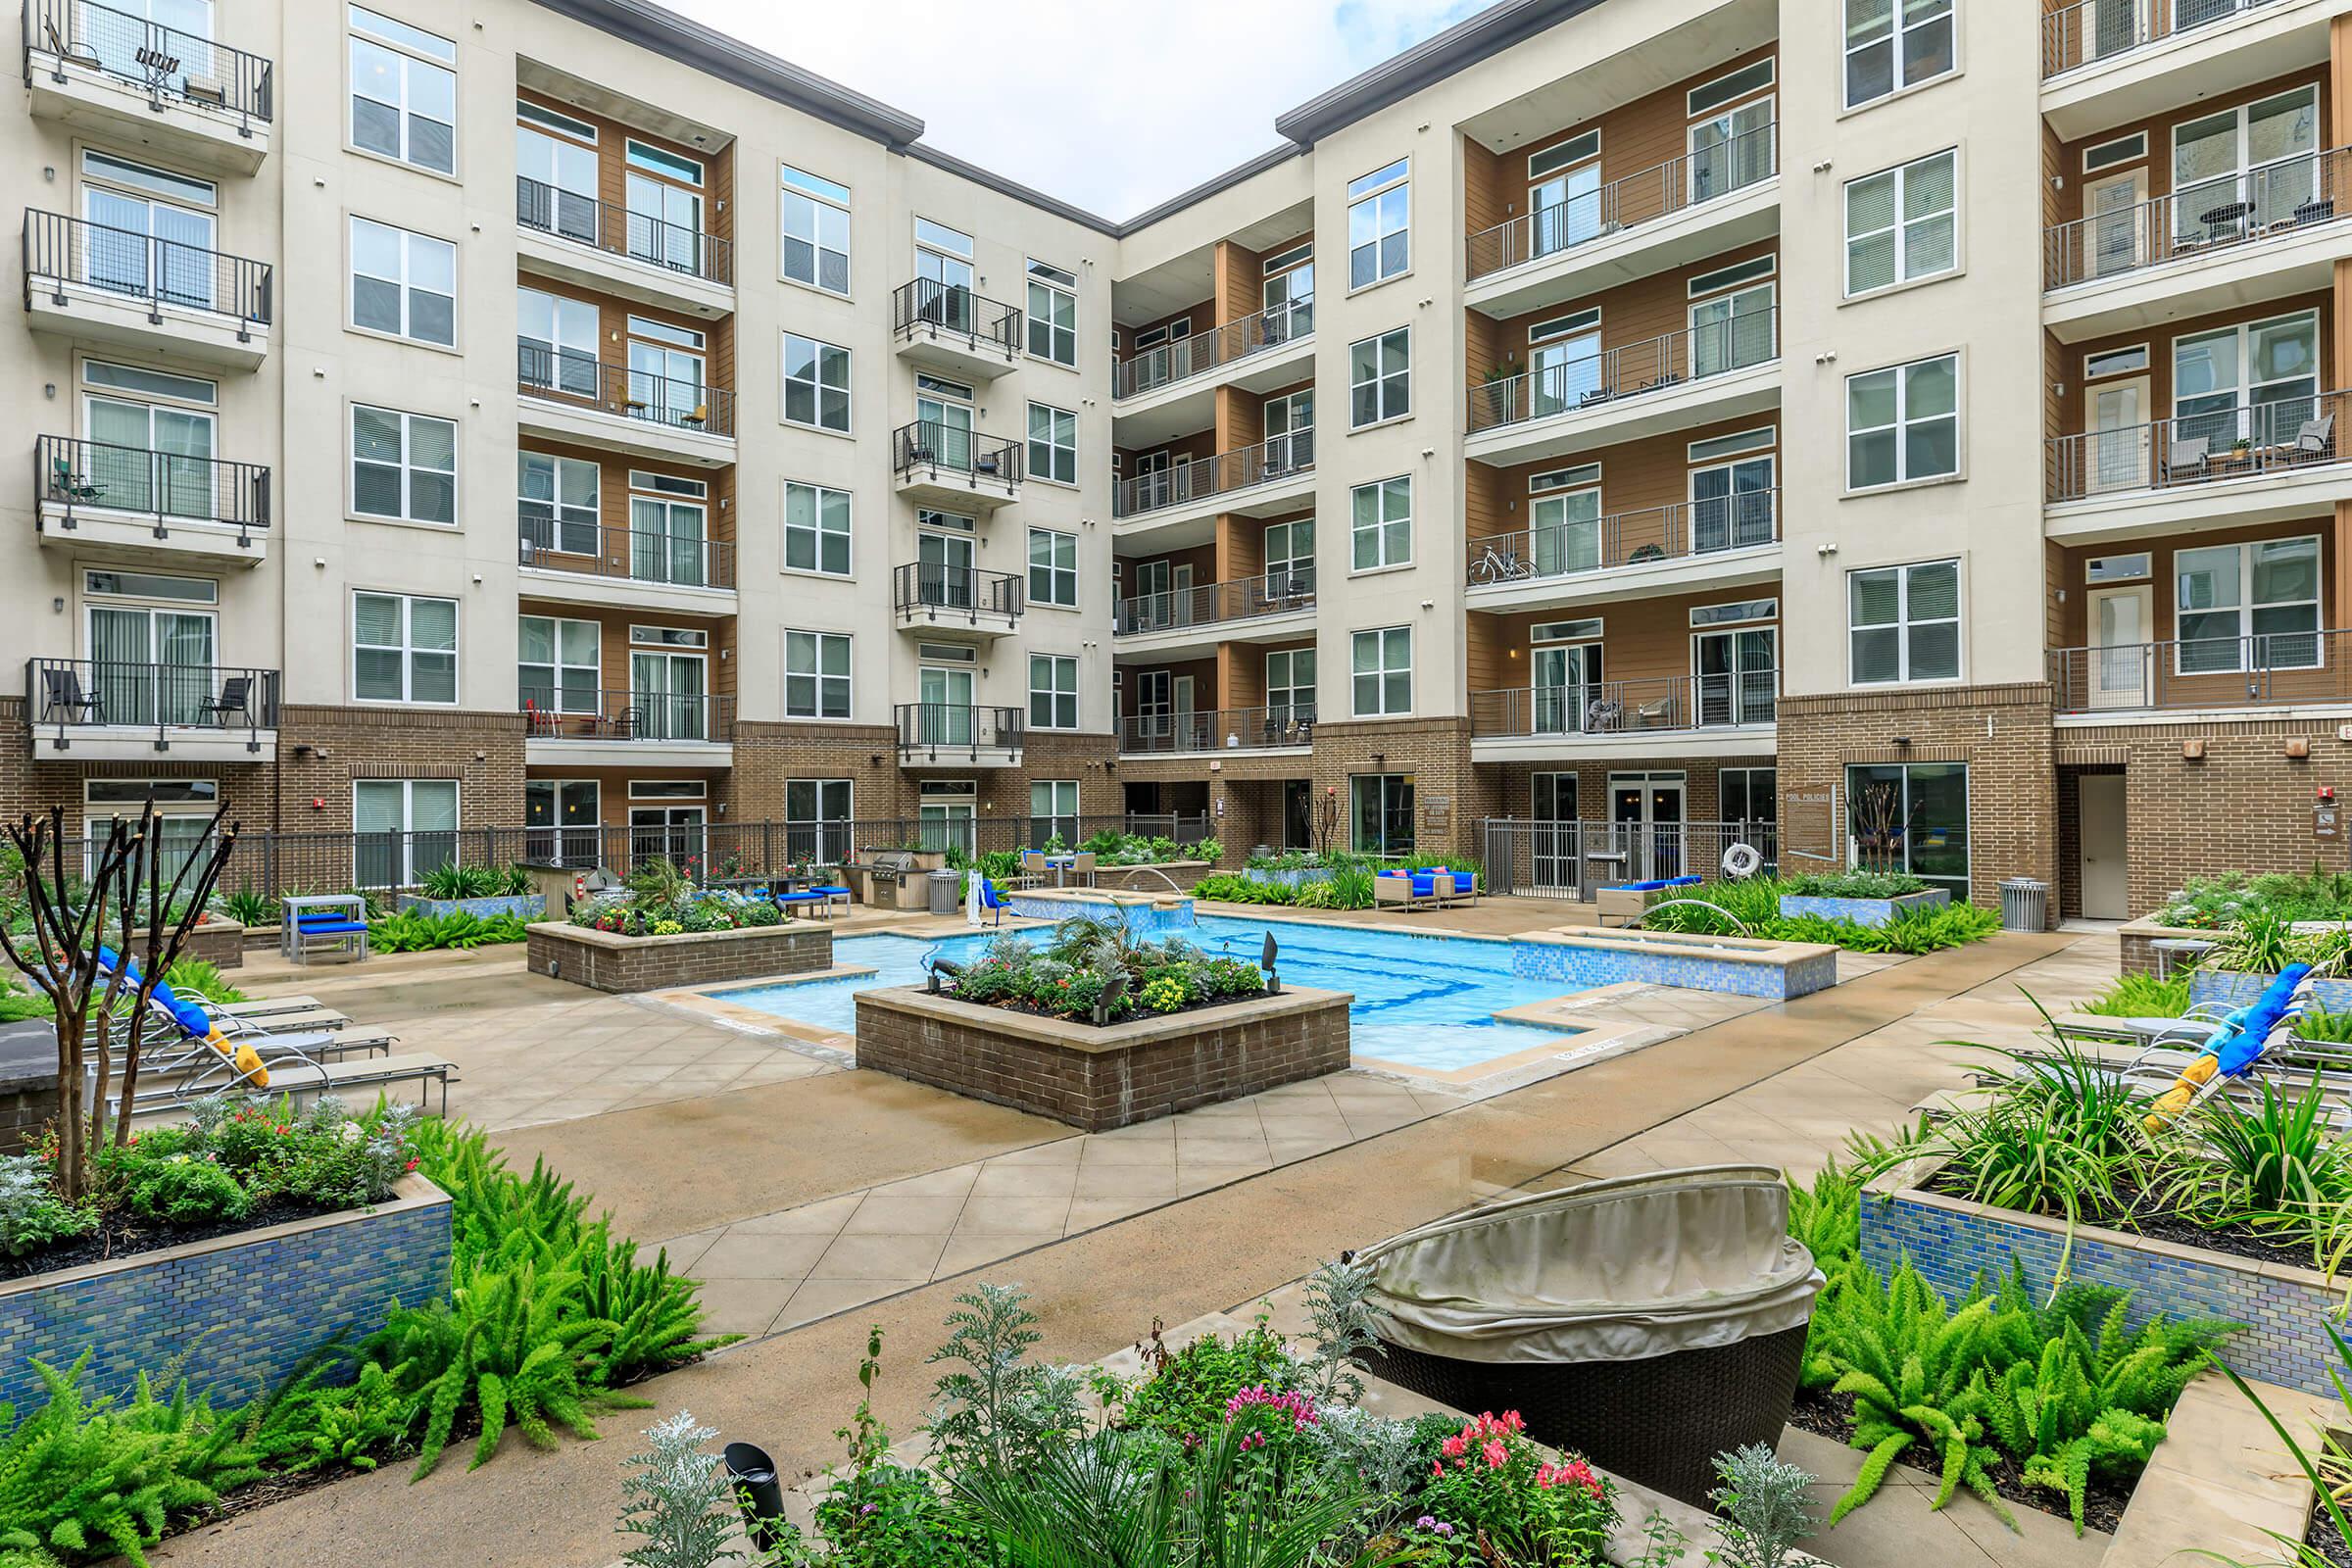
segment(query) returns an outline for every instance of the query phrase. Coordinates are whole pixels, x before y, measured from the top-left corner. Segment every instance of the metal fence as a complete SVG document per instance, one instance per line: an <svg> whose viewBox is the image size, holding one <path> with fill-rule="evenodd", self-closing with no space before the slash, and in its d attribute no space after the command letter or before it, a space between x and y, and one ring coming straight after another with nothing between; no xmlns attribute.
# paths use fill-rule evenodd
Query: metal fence
<svg viewBox="0 0 2352 1568"><path fill-rule="evenodd" d="M63 526L72 530L77 511L127 512L156 518L159 536L168 520L206 522L236 528L241 536L270 526L271 471L268 466L59 436L39 436L34 451L34 494L46 508L63 508Z"/></svg>
<svg viewBox="0 0 2352 1568"><path fill-rule="evenodd" d="M2269 394L2273 401L2183 413L2145 423L2051 437L2045 442L2045 499L2055 504L2112 492L2169 488L2285 473L2343 461L2342 424L2352 410L2352 392L2296 392L2291 386Z"/></svg>
<svg viewBox="0 0 2352 1568"><path fill-rule="evenodd" d="M2180 185L2165 195L2044 229L2044 289L2055 289L2303 231L2352 213L2352 149L2301 154L2211 179Z"/></svg>
<svg viewBox="0 0 2352 1568"><path fill-rule="evenodd" d="M1569 517L1530 529L1468 538L1466 584L1485 586L1554 578L1632 565L1672 561L1773 543L1779 536L1778 488L1762 488L1649 509L1591 516Z"/></svg>
<svg viewBox="0 0 2352 1568"><path fill-rule="evenodd" d="M1470 236L1466 245L1466 276L1472 280L1552 255L1759 183L1775 174L1777 167L1777 125L1770 123L1577 194Z"/></svg>
<svg viewBox="0 0 2352 1568"><path fill-rule="evenodd" d="M1777 869L1779 848L1775 821L1624 823L1594 820L1538 820L1503 817L1480 821L1486 879L1493 893L1590 901L1596 889L1625 882L1693 875L1719 877L1724 855L1734 844L1746 844L1762 857L1764 874Z"/></svg>
<svg viewBox="0 0 2352 1568"><path fill-rule="evenodd" d="M1130 517L1308 473L1314 467L1314 432L1312 426L1293 431L1258 444L1178 464L1163 469L1127 478L1114 485L1114 517Z"/></svg>
<svg viewBox="0 0 2352 1568"><path fill-rule="evenodd" d="M1203 332L1143 350L1113 365L1113 398L1126 400L1267 350L1298 342L1313 331L1313 303L1311 294L1278 303Z"/></svg>
<svg viewBox="0 0 2352 1568"><path fill-rule="evenodd" d="M966 287L918 278L899 286L892 294L893 332L902 339L922 335L945 334L963 337L1003 352L1009 359L1021 352L1023 314L1019 308L979 295Z"/></svg>
<svg viewBox="0 0 2352 1568"><path fill-rule="evenodd" d="M594 521L556 516L550 503L521 502L518 522L518 564L525 567L672 586L731 589L736 586L733 541L705 539L655 528L603 527Z"/></svg>
<svg viewBox="0 0 2352 1568"><path fill-rule="evenodd" d="M690 378L669 376L620 364L601 362L576 350L528 339L517 339L518 390L527 396L591 405L599 412L732 439L735 434L735 405L732 391Z"/></svg>
<svg viewBox="0 0 2352 1568"><path fill-rule="evenodd" d="M61 306L66 303L65 284L80 285L147 303L150 322L161 324L163 307L220 316L237 323L242 341L246 323L270 324L272 313L272 272L269 264L172 239L30 209L24 217L24 249L26 292L41 288Z"/></svg>
<svg viewBox="0 0 2352 1568"><path fill-rule="evenodd" d="M1771 363L1779 357L1776 307L1741 312L1690 328L1550 364L1523 375L1497 377L1470 389L1469 427L1472 433L1667 391L1690 381Z"/></svg>
<svg viewBox="0 0 2352 1568"><path fill-rule="evenodd" d="M516 214L519 226L723 285L732 285L732 249L729 240L525 176L516 176Z"/></svg>
<svg viewBox="0 0 2352 1568"><path fill-rule="evenodd" d="M2045 12L2041 19L2041 75L2046 78L2154 43L2172 35L2213 23L2274 0L2079 0Z"/></svg>
<svg viewBox="0 0 2352 1568"><path fill-rule="evenodd" d="M1022 441L1002 439L942 421L918 420L894 431L893 458L894 473L903 478L924 469L927 477L942 471L1016 488L1023 479L1026 450Z"/></svg>
<svg viewBox="0 0 2352 1568"><path fill-rule="evenodd" d="M272 669L239 668L201 662L181 663L35 658L27 661L25 710L36 732L54 730L57 743L69 744L75 731L91 727L122 727L154 731L159 746L168 744L173 728L244 732L250 750L260 750L262 732L278 726L279 672Z"/></svg>
<svg viewBox="0 0 2352 1568"><path fill-rule="evenodd" d="M38 50L55 58L51 73L61 80L68 65L108 74L143 89L160 105L166 98L185 107L223 116L241 123L268 123L272 118L273 72L270 60L89 0L27 0L24 20L27 84L35 68L30 56Z"/></svg>

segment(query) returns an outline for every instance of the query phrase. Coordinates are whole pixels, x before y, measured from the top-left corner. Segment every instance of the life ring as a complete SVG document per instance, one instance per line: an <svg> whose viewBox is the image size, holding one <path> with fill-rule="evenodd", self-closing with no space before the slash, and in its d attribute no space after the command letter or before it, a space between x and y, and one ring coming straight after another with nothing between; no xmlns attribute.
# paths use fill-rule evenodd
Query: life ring
<svg viewBox="0 0 2352 1568"><path fill-rule="evenodd" d="M1744 842L1736 842L1726 849L1722 858L1722 869L1726 876L1735 880L1746 878L1756 873L1761 867L1762 858L1756 849Z"/></svg>

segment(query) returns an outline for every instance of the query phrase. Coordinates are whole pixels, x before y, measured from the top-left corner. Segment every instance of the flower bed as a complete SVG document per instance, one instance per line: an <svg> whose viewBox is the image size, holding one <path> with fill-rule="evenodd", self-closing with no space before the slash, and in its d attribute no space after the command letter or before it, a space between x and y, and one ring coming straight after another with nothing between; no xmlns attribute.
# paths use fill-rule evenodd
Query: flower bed
<svg viewBox="0 0 2352 1568"><path fill-rule="evenodd" d="M1963 946L1984 939L2000 927L1993 910L1934 899L1919 906L1894 907L1885 920L1872 923L1854 917L1788 908L1790 900L1844 899L1856 888L1872 889L1871 903L1908 904L1907 897L1878 892L1889 883L1908 884L1916 880L1856 872L1817 878L1779 879L1760 876L1669 890L1665 901L1643 913L1643 929L1697 933L1736 933L1756 938L1831 945L1853 952L1921 954Z"/></svg>
<svg viewBox="0 0 2352 1568"><path fill-rule="evenodd" d="M1866 927L1881 927L1905 914L1948 905L1949 890L1929 887L1917 878L1865 872L1849 872L1789 878L1778 900L1779 913L1789 918L1815 917L1847 921Z"/></svg>
<svg viewBox="0 0 2352 1568"><path fill-rule="evenodd" d="M527 927L526 962L530 970L609 993L625 994L718 982L814 972L832 966L833 932L826 925L807 921L662 935L637 936L571 923L538 922Z"/></svg>
<svg viewBox="0 0 2352 1568"><path fill-rule="evenodd" d="M461 912L477 919L510 916L530 920L540 918L546 909L543 895L532 894L444 899L404 894L399 897L398 908L403 912L415 910L435 918Z"/></svg>

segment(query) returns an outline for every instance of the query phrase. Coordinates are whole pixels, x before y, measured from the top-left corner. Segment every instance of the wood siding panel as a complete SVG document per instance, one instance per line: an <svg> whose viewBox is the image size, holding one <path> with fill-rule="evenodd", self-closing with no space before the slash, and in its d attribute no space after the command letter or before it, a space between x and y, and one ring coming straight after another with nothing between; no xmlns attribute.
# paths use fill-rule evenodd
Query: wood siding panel
<svg viewBox="0 0 2352 1568"><path fill-rule="evenodd" d="M2335 390L2338 362L2335 308L2333 292L2322 291L2228 312L2166 323L2160 329L2132 331L2075 345L2052 382L2063 381L2069 389L2058 412L2061 434L2080 434L2085 429L2090 384L2083 379L2083 368L2091 357L2144 342L2149 349L2150 418L2169 417L2174 405L2173 345L2178 338L2247 322L2270 319L2307 310L2318 312L2319 390ZM2100 378L2098 385L2134 378L2132 374Z"/></svg>
<svg viewBox="0 0 2352 1568"><path fill-rule="evenodd" d="M2321 148L2345 145L2342 135L2328 135L2335 98L2328 66L2316 66L2278 76L2220 99L2208 99L2149 120L2110 127L2059 146L2055 172L2065 181L2062 189L2049 193L2053 199L2044 203L2049 222L2069 222L2083 217L2082 190L2085 179L2082 158L2085 149L2139 132L2147 134L2147 194L2151 200L2171 192L2173 166L2172 134L2180 124L2297 87L2317 84ZM2097 171L2092 177L2103 178L2135 167L2128 162Z"/></svg>

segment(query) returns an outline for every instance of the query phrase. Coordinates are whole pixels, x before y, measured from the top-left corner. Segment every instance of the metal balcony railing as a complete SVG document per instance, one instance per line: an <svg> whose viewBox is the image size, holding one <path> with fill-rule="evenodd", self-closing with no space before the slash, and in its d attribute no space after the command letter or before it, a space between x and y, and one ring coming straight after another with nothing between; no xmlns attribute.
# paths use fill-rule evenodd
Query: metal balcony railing
<svg viewBox="0 0 2352 1568"><path fill-rule="evenodd" d="M923 336L956 335L1013 358L1021 351L1023 313L1020 309L974 293L971 289L916 278L893 290L892 311L894 336L901 340Z"/></svg>
<svg viewBox="0 0 2352 1568"><path fill-rule="evenodd" d="M2079 0L2043 14L2041 24L2041 74L2044 79L2125 53L2263 5L2272 0Z"/></svg>
<svg viewBox="0 0 2352 1568"><path fill-rule="evenodd" d="M87 0L26 0L24 11L25 79L32 80L35 52L54 58L40 67L62 82L67 66L96 72L139 87L159 107L166 102L228 118L248 131L252 123L268 124L272 120L273 69L270 60Z"/></svg>
<svg viewBox="0 0 2352 1568"><path fill-rule="evenodd" d="M1600 681L1567 686L1508 689L1471 693L1473 737L1597 736L1772 725L1777 715L1778 670L1764 669L1690 676Z"/></svg>
<svg viewBox="0 0 2352 1568"><path fill-rule="evenodd" d="M732 696L634 690L588 691L549 686L522 690L519 707L526 719L526 737L539 739L658 744L731 743L737 704Z"/></svg>
<svg viewBox="0 0 2352 1568"><path fill-rule="evenodd" d="M1025 576L933 563L908 563L894 569L894 609L901 617L919 616L934 622L961 620L976 624L981 616L1019 617L1025 607Z"/></svg>
<svg viewBox="0 0 2352 1568"><path fill-rule="evenodd" d="M1559 253L1757 184L1777 173L1777 124L1768 124L1628 175L1469 236L1466 245L1466 277L1472 280Z"/></svg>
<svg viewBox="0 0 2352 1568"><path fill-rule="evenodd" d="M68 302L63 286L74 283L147 303L149 322L160 325L164 307L220 317L237 322L241 341L249 324L269 325L272 318L272 270L269 264L52 213L28 210L24 217L24 251L27 307L36 288L49 293L60 307Z"/></svg>
<svg viewBox="0 0 2352 1568"><path fill-rule="evenodd" d="M1124 479L1114 487L1114 517L1134 516L1310 473L1314 466L1314 431L1310 426L1259 444L1201 459L1178 463L1168 468Z"/></svg>
<svg viewBox="0 0 2352 1568"><path fill-rule="evenodd" d="M1538 581L1667 561L1699 558L1721 552L1770 544L1780 537L1777 487L1555 523L1510 533L1468 539L1466 584L1473 586Z"/></svg>
<svg viewBox="0 0 2352 1568"><path fill-rule="evenodd" d="M2138 425L2050 437L2046 443L2045 498L2052 503L2075 501L2109 493L2167 488L2283 473L2343 461L2348 392L2284 397L2252 406L2183 414Z"/></svg>
<svg viewBox="0 0 2352 1568"><path fill-rule="evenodd" d="M1024 475L1025 447L1021 442L994 437L938 421L920 420L899 428L894 434L894 472L903 478L918 470L943 471L1011 488L1019 485Z"/></svg>
<svg viewBox="0 0 2352 1568"><path fill-rule="evenodd" d="M656 530L611 527L564 519L525 504L518 516L518 564L526 567L656 585L724 589L736 588L734 543L676 535Z"/></svg>
<svg viewBox="0 0 2352 1568"><path fill-rule="evenodd" d="M1474 432L1579 411L1670 389L1692 381L1771 363L1778 359L1777 309L1766 307L1688 329L1549 365L1525 374L1498 377L1469 389L1469 429Z"/></svg>
<svg viewBox="0 0 2352 1568"><path fill-rule="evenodd" d="M2054 709L2061 713L2171 709L2226 709L2352 702L2352 630L2316 629L2307 631L2199 638L2099 647L2049 650L2047 658Z"/></svg>
<svg viewBox="0 0 2352 1568"><path fill-rule="evenodd" d="M1017 753L1022 745L1026 714L1018 708L929 703L898 704L893 709L901 760L976 760L981 753Z"/></svg>
<svg viewBox="0 0 2352 1568"><path fill-rule="evenodd" d="M1313 302L1311 294L1270 307L1222 324L1208 332L1192 335L1134 354L1114 365L1113 400L1137 396L1265 351L1301 341L1313 332Z"/></svg>
<svg viewBox="0 0 2352 1568"><path fill-rule="evenodd" d="M571 403L633 419L732 439L735 434L735 401L731 390L596 360L580 353L522 338L518 342L518 388L524 395Z"/></svg>
<svg viewBox="0 0 2352 1568"><path fill-rule="evenodd" d="M1230 582L1185 587L1125 597L1114 603L1114 635L1127 636L1223 624L1311 609L1315 602L1315 569L1310 564Z"/></svg>
<svg viewBox="0 0 2352 1568"><path fill-rule="evenodd" d="M2053 289L2206 256L2231 254L2245 246L2305 231L2352 213L2352 147L2296 156L2185 186L2168 195L2044 229L2044 289Z"/></svg>
<svg viewBox="0 0 2352 1568"><path fill-rule="evenodd" d="M277 728L280 681L278 670L199 664L36 658L26 661L26 713L36 732L54 726L58 743L68 746L74 729L103 727L154 730L159 747L172 739L173 730L244 732L250 751L262 748L262 731Z"/></svg>
<svg viewBox="0 0 2352 1568"><path fill-rule="evenodd" d="M724 286L733 285L731 242L720 237L570 191L525 176L516 176L516 220L522 227Z"/></svg>
<svg viewBox="0 0 2352 1568"><path fill-rule="evenodd" d="M1118 743L1121 754L1181 753L1211 753L1230 750L1257 750L1311 746L1316 714L1312 704L1197 711L1152 711L1122 718Z"/></svg>
<svg viewBox="0 0 2352 1568"><path fill-rule="evenodd" d="M267 466L56 436L37 437L34 453L34 495L40 507L65 509L64 526L72 529L78 512L129 513L155 518L159 538L171 522L203 522L237 528L240 537L270 526L271 470Z"/></svg>

